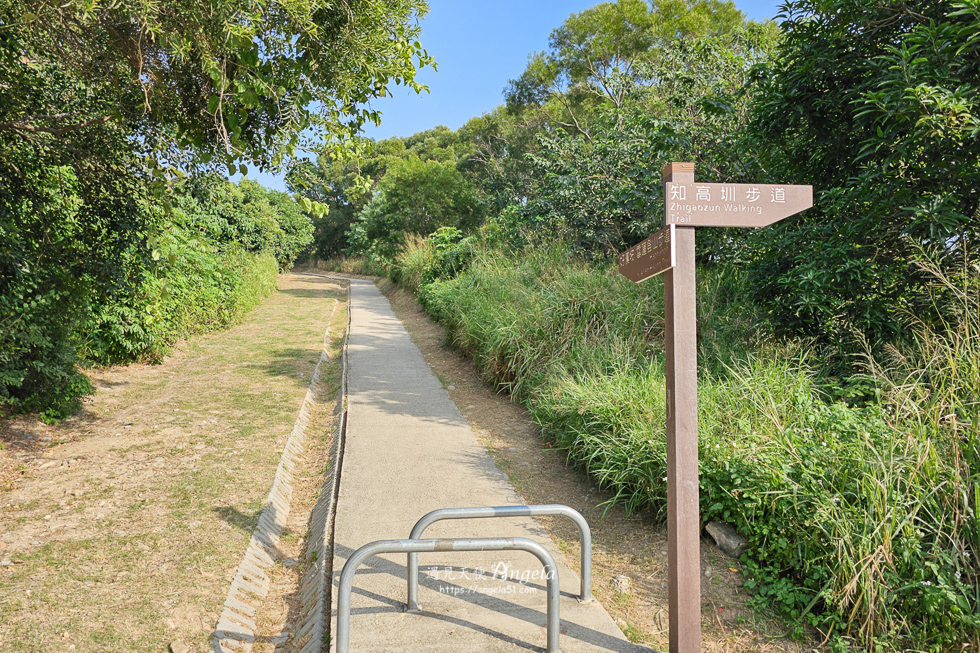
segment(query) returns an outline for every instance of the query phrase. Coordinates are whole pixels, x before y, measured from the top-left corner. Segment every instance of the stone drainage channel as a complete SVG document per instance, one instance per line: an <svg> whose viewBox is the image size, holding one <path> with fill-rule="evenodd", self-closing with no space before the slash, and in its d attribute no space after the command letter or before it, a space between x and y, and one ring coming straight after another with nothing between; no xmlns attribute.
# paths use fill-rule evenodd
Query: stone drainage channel
<svg viewBox="0 0 980 653"><path fill-rule="evenodd" d="M318 653L323 650L332 589L331 574L333 522L346 427L347 363L347 346L350 330L350 294L348 286L346 332L342 347L340 397L329 398L320 377L322 367L332 359L329 347L331 335L329 326L324 336L320 359L315 368L301 409L285 446L264 508L231 584L221 613L211 638L211 653L246 653L252 651L256 638L257 621L256 614L270 589L270 572L277 562L279 541L290 512L294 473L303 456L313 411L336 400L336 428L329 451L327 469L318 498L309 518L307 540L302 560L312 562L299 583L300 611L295 623L273 641L283 645L288 641L289 650L298 653ZM330 320L331 325L339 304L335 303Z"/></svg>

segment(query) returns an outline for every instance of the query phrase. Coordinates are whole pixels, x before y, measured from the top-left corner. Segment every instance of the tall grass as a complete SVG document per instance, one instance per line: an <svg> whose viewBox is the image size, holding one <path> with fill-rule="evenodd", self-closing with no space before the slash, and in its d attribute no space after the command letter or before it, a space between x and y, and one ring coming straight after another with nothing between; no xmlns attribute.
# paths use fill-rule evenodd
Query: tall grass
<svg viewBox="0 0 980 653"><path fill-rule="evenodd" d="M415 234L407 234L400 254L399 254L393 280L401 286L417 294L420 290L427 271L433 267L433 259L435 255L435 247L428 244L424 238Z"/></svg>
<svg viewBox="0 0 980 653"><path fill-rule="evenodd" d="M361 256L349 257L341 255L330 259L319 259L309 263L301 264L295 267L298 271L321 272L336 272L344 274L352 274L366 276L384 276L386 272L385 266L377 262Z"/></svg>
<svg viewBox="0 0 980 653"><path fill-rule="evenodd" d="M571 260L565 248L558 245L527 252L518 265L503 252L482 249L467 272L454 280L434 283L427 290L429 312L451 327L455 344L474 357L492 382L522 398L553 368L572 367L592 362L606 367L608 359L627 365L663 350L654 344L663 333L663 317L654 309L664 290L661 282L655 280L645 285L632 285L607 270L594 270L586 262Z"/></svg>
<svg viewBox="0 0 980 653"><path fill-rule="evenodd" d="M765 323L748 302L737 271L703 271L698 282L700 464L702 517L731 521L751 542L748 588L799 624L813 624L838 646L853 644L874 650L959 650L963 644L980 646L977 555L980 551L977 428L980 352L980 315L974 290L962 291L961 309L942 333L917 325L904 349L893 348L891 361L875 361L870 370L880 389L879 400L861 408L830 401L816 383L817 371L805 343L780 343L768 338ZM454 343L474 358L488 379L526 403L544 434L627 506L664 515L666 485L662 283L656 279L637 286L606 266L575 260L562 245L550 244L514 254L479 246L469 268L457 277L422 287L428 310L449 328ZM426 258L419 245L402 266L423 265Z"/></svg>

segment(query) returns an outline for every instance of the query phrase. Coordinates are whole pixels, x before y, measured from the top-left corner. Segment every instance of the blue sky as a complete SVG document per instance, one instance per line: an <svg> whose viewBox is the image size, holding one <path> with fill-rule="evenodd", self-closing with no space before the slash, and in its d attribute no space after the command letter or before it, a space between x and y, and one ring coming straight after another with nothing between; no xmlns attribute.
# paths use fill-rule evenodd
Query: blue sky
<svg viewBox="0 0 980 653"><path fill-rule="evenodd" d="M383 113L380 127L369 126L364 132L377 140L394 136L407 136L442 124L455 130L471 118L489 112L502 103L502 93L509 80L517 77L523 72L529 54L546 49L550 32L557 27L570 15L597 4L597 0L429 0L430 10L422 22L421 43L437 61L438 72L428 68L420 72L419 81L430 88L430 93L417 95L401 87L393 87L393 96L372 103L371 107ZM735 0L737 6L751 19L759 20L775 17L780 4L778 0ZM252 177L268 187L285 190L282 180L271 176L253 173Z"/></svg>

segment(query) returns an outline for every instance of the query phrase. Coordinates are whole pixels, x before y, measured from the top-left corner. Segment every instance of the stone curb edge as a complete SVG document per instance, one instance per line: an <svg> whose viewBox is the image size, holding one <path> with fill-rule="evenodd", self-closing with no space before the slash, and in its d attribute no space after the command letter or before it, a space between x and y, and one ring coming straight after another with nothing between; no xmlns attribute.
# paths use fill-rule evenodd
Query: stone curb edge
<svg viewBox="0 0 980 653"><path fill-rule="evenodd" d="M329 455L329 463L318 501L311 514L305 559L313 561L300 584L301 605L301 616L294 630L292 650L301 653L320 653L329 648L328 623L331 604L334 518L341 474L347 422L348 364L348 344L350 336L351 314L351 296L348 278L309 274L346 282L348 286L347 305L347 325L345 337L341 349L341 384L336 412L338 419L336 430Z"/></svg>
<svg viewBox="0 0 980 653"><path fill-rule="evenodd" d="M324 404L319 387L321 366L332 358L328 350L330 327L325 331L320 358L315 368L303 403L283 451L265 506L249 542L243 559L237 569L211 639L211 653L248 653L252 650L255 639L255 613L269 590L270 581L267 572L276 562L278 544L282 530L286 525L290 509L293 474L302 454L313 407ZM310 641L317 648L303 647L303 653L319 652L323 637L323 609L314 610L323 600L325 578L317 584L316 577L326 575L323 536L311 531L308 541L306 559L313 557L315 562L304 577L300 592L303 599L302 616L295 639L319 631ZM339 429L331 448L332 470L336 470L342 447L342 435L346 421L344 406L346 394L346 336L343 350ZM332 508L336 472L324 482L323 489L331 488L331 492L323 492L310 518L314 532L319 522L321 531L325 531L325 519L317 519ZM320 588L311 603L308 598L314 585ZM329 495L326 510L322 506L325 494ZM335 315L339 302L335 301L331 316Z"/></svg>

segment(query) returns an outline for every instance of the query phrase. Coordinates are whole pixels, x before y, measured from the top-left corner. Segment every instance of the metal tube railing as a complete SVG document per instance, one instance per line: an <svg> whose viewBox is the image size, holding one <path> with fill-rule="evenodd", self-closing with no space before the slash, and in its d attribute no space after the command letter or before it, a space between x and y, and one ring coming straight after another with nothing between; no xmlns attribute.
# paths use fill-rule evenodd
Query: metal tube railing
<svg viewBox="0 0 980 653"><path fill-rule="evenodd" d="M581 551L581 583L579 600L584 603L592 601L591 588L591 533L589 525L581 513L567 506L556 504L543 505L455 508L435 510L425 515L416 523L411 532L410 539L420 539L422 534L428 526L437 521L452 519L490 518L501 517L536 516L565 516L573 520L580 531ZM418 611L418 592L419 570L417 553L408 553L408 580L407 611Z"/></svg>
<svg viewBox="0 0 980 653"><path fill-rule="evenodd" d="M560 623L559 611L560 589L557 567L552 557L541 544L525 538L491 538L481 539L382 540L366 544L354 552L345 564L340 575L337 614L336 653L349 653L351 599L353 579L358 567L368 558L377 554L464 551L488 551L521 550L534 554L543 564L547 581L547 653L560 653L559 645Z"/></svg>

